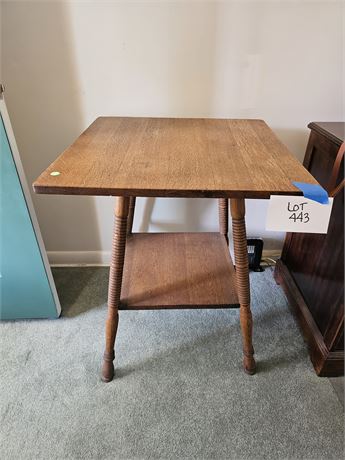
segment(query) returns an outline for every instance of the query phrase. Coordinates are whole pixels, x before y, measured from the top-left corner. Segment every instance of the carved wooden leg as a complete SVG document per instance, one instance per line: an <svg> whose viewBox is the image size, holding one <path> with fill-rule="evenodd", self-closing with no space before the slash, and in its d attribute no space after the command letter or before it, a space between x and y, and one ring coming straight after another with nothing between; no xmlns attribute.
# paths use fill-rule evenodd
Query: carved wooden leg
<svg viewBox="0 0 345 460"><path fill-rule="evenodd" d="M114 347L118 324L118 310L120 299L125 250L127 227L127 220L129 208L129 198L125 197L117 197L115 211L115 221L112 246L112 251L109 280L108 297L108 313L106 323L106 341L102 371L102 381L109 382L114 378Z"/></svg>
<svg viewBox="0 0 345 460"><path fill-rule="evenodd" d="M135 208L136 201L136 197L130 197L129 202L129 211L127 223L127 235L130 235L132 232L133 223Z"/></svg>
<svg viewBox="0 0 345 460"><path fill-rule="evenodd" d="M220 233L225 237L227 244L229 243L228 236L228 227L229 207L228 200L229 199L225 198L218 199L219 222Z"/></svg>
<svg viewBox="0 0 345 460"><path fill-rule="evenodd" d="M236 282L240 305L240 320L242 333L244 358L243 363L245 372L251 375L255 373L256 367L254 356L254 350L252 344L252 316L250 306L249 266L247 248L245 221L245 204L244 199L232 199L230 204L231 210L234 248L236 272Z"/></svg>

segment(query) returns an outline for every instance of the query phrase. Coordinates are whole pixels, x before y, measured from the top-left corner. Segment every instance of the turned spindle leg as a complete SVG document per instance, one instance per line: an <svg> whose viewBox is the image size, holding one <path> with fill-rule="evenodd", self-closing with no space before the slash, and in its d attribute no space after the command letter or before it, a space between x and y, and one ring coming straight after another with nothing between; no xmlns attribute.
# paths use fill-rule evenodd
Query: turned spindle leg
<svg viewBox="0 0 345 460"><path fill-rule="evenodd" d="M228 236L228 228L229 212L229 208L228 199L226 198L219 198L218 201L219 224L220 233L225 237L227 244L229 243Z"/></svg>
<svg viewBox="0 0 345 460"><path fill-rule="evenodd" d="M106 323L106 342L103 360L102 375L102 381L109 382L114 378L114 366L113 361L115 357L114 352L114 347L118 324L118 309L120 301L122 279L125 251L127 227L127 220L129 208L129 198L125 197L117 197L115 211L115 220L113 236L111 262L110 269L108 295L108 313Z"/></svg>
<svg viewBox="0 0 345 460"><path fill-rule="evenodd" d="M134 216L136 200L136 197L133 196L129 198L129 210L127 222L127 235L129 235L133 232L132 231Z"/></svg>
<svg viewBox="0 0 345 460"><path fill-rule="evenodd" d="M240 319L242 334L244 359L243 362L245 372L251 375L255 373L256 367L254 356L254 351L252 343L252 316L250 306L249 264L248 259L246 235L245 222L245 204L244 199L231 199L230 206L231 210L234 248L236 272L236 281L238 294L240 305Z"/></svg>

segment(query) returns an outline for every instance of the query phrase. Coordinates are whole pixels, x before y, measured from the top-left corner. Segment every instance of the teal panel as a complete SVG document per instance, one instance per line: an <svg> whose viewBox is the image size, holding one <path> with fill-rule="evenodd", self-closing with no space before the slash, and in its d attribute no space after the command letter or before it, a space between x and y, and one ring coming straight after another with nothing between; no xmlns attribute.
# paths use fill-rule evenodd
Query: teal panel
<svg viewBox="0 0 345 460"><path fill-rule="evenodd" d="M16 168L2 118L1 117L0 129L1 140L0 163L0 224L1 228L0 235L0 319L49 318L57 317L57 311L41 254Z"/></svg>

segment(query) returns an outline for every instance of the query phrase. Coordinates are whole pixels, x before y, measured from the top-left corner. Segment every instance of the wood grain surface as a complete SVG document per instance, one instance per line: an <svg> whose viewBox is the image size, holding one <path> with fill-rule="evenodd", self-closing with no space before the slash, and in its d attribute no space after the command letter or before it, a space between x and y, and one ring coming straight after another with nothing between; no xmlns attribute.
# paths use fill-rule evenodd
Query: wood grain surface
<svg viewBox="0 0 345 460"><path fill-rule="evenodd" d="M213 308L240 307L235 285L235 272L224 236L219 233L135 233L127 238L125 262L121 295L120 309L193 308Z"/></svg>
<svg viewBox="0 0 345 460"><path fill-rule="evenodd" d="M199 197L268 198L273 194L302 194L299 190L290 183L294 180L311 183L317 182L278 139L263 120L196 119L100 117L68 148L46 169L34 183L34 190L38 193L91 195L178 197ZM59 175L50 175L53 171Z"/></svg>

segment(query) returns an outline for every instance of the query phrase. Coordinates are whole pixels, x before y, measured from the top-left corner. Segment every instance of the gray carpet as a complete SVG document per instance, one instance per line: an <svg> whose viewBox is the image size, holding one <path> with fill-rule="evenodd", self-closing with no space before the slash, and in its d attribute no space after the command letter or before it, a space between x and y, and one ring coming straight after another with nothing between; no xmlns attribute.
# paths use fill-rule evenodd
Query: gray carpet
<svg viewBox="0 0 345 460"><path fill-rule="evenodd" d="M329 381L315 376L302 340L279 287L274 284L271 269L251 275L255 330L254 334L258 373L251 378L241 371L241 346L237 310L218 310L121 312L117 344L117 379L108 385L100 382L99 373L103 344L103 329L106 312L107 268L64 269L53 269L63 308L63 317L58 320L9 322L0 324L0 357L1 361L0 394L1 459L198 459L343 459L343 417L342 408Z"/></svg>

